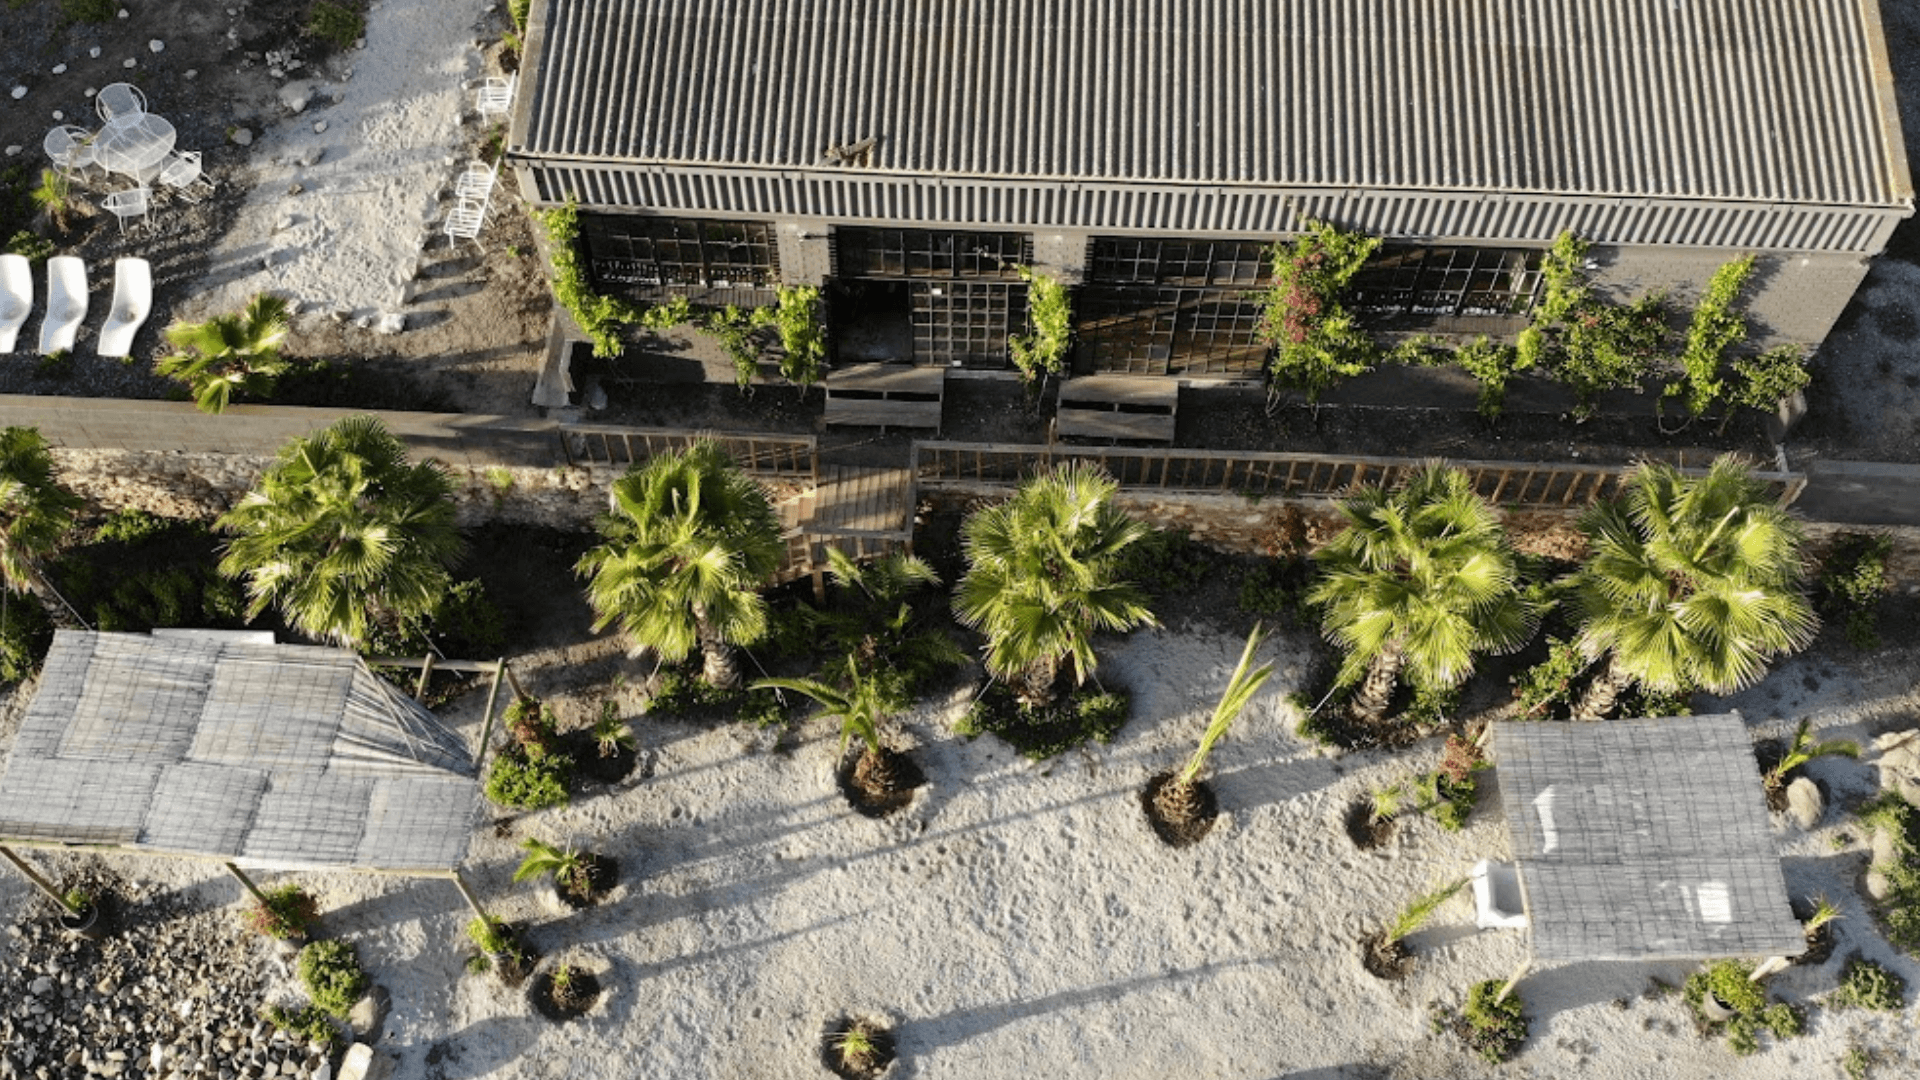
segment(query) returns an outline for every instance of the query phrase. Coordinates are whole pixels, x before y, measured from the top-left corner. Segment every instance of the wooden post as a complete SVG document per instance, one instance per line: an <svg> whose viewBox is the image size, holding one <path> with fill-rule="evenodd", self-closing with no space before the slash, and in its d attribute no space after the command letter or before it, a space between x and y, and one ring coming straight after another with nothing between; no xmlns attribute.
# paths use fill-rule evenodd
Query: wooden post
<svg viewBox="0 0 1920 1080"><path fill-rule="evenodd" d="M265 895L234 862L229 861L224 863L226 870L263 906L269 903Z"/></svg>
<svg viewBox="0 0 1920 1080"><path fill-rule="evenodd" d="M456 867L448 872L448 876L460 893L462 897L476 916L484 920L489 918L461 874Z"/></svg>
<svg viewBox="0 0 1920 1080"><path fill-rule="evenodd" d="M1513 991L1517 984L1529 971L1533 961L1531 956L1523 959L1504 985L1495 1000L1495 1004L1501 1003Z"/></svg>
<svg viewBox="0 0 1920 1080"><path fill-rule="evenodd" d="M423 660L416 688L416 700L424 705L424 699L428 684L434 665L434 656L430 651Z"/></svg>
<svg viewBox="0 0 1920 1080"><path fill-rule="evenodd" d="M9 848L0 845L0 853L23 875L46 896L61 906L63 910L76 916L80 914L79 910L67 902L66 898L46 879Z"/></svg>
<svg viewBox="0 0 1920 1080"><path fill-rule="evenodd" d="M1757 982L1792 965L1791 960L1783 956L1773 956L1756 967L1749 979L1750 982Z"/></svg>
<svg viewBox="0 0 1920 1080"><path fill-rule="evenodd" d="M501 669L504 673L511 688L518 698L527 698L531 697L510 669L505 666L504 659L501 660Z"/></svg>
<svg viewBox="0 0 1920 1080"><path fill-rule="evenodd" d="M508 671L503 657L497 663L488 693L482 734L474 756L474 768L478 772L484 759L491 733L497 696L502 677Z"/></svg>

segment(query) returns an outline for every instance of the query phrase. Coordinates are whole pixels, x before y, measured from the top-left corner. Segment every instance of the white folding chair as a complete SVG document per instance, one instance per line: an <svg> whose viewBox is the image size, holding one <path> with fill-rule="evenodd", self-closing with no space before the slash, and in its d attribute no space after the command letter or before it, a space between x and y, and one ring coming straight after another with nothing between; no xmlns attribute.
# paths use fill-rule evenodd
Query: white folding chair
<svg viewBox="0 0 1920 1080"><path fill-rule="evenodd" d="M88 308L87 286L84 264L80 258L69 256L55 256L47 259L48 293L47 311L41 327L40 352L45 355L71 350Z"/></svg>
<svg viewBox="0 0 1920 1080"><path fill-rule="evenodd" d="M151 188L144 186L109 193L102 202L102 207L117 216L123 236L126 231L128 218L138 217L150 223L150 213L152 198Z"/></svg>
<svg viewBox="0 0 1920 1080"><path fill-rule="evenodd" d="M146 113L146 100L142 92L131 83L112 83L98 91L95 97L96 111L103 122L125 115Z"/></svg>
<svg viewBox="0 0 1920 1080"><path fill-rule="evenodd" d="M34 295L30 264L26 257L16 254L0 254L0 354L14 352L18 332L30 314Z"/></svg>
<svg viewBox="0 0 1920 1080"><path fill-rule="evenodd" d="M74 125L62 125L51 129L43 142L43 149L56 166L64 172L69 173L96 162L91 139L92 133Z"/></svg>
<svg viewBox="0 0 1920 1080"><path fill-rule="evenodd" d="M493 76L484 79L478 91L476 105L482 118L497 115L503 115L511 110L517 79L517 75L505 77Z"/></svg>
<svg viewBox="0 0 1920 1080"><path fill-rule="evenodd" d="M138 258L122 258L115 261L115 284L110 312L98 335L95 352L101 357L124 357L129 356L133 337L150 313L152 298L152 279L150 265L147 260Z"/></svg>
<svg viewBox="0 0 1920 1080"><path fill-rule="evenodd" d="M484 223L485 205L472 199L458 198L448 213L444 227L445 232L449 239L449 248L456 246L458 239L473 240L478 248L478 236Z"/></svg>
<svg viewBox="0 0 1920 1080"><path fill-rule="evenodd" d="M485 163L476 161L469 164L456 180L455 193L457 198L480 200L483 204L490 202L490 195L497 178L497 166L489 167Z"/></svg>
<svg viewBox="0 0 1920 1080"><path fill-rule="evenodd" d="M194 184L204 182L211 189L212 183L204 176L201 153L197 151L171 151L168 160L157 178L158 182L174 189L191 201L198 201L199 197L191 191Z"/></svg>

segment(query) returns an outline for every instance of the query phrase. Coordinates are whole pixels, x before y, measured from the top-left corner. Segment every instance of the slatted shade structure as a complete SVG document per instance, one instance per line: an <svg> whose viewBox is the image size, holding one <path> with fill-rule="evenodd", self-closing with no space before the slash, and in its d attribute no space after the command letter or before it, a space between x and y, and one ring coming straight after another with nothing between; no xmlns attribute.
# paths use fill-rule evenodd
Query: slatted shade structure
<svg viewBox="0 0 1920 1080"><path fill-rule="evenodd" d="M58 631L0 781L0 840L101 845L139 852L213 857L243 865L283 868L335 868L446 875L466 857L477 802L477 775L469 748L422 707L379 678L350 650L216 638Z"/></svg>
<svg viewBox="0 0 1920 1080"><path fill-rule="evenodd" d="M1749 734L1738 712L1718 715L1589 723L1509 723L1496 725L1492 739L1500 792L1518 863L1535 959L1544 962L1798 955L1806 946L1803 929L1790 910Z"/></svg>

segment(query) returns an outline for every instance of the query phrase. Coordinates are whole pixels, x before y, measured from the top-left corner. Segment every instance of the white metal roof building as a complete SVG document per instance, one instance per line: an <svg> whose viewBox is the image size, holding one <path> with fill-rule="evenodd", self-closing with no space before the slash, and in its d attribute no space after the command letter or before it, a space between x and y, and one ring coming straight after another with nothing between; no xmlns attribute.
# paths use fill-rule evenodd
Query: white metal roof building
<svg viewBox="0 0 1920 1080"><path fill-rule="evenodd" d="M1780 256L1755 311L1777 337L1818 342L1897 223L1912 213L1912 190L1876 0L1395 0L535 0L510 145L527 195L546 204L576 198L586 210L766 226L727 241L764 246L777 264L760 275L658 258L659 235L638 244L589 234L596 270L615 283L732 285L890 274L888 258L849 257L834 242L849 229L959 230L963 250L981 235L1016 236L1015 253L1066 278L1122 285L1246 286L1234 272L1195 274L1157 254L1151 282L1100 277L1101 239L1272 240L1313 216L1384 236L1390 243L1539 249L1568 229L1596 242L1614 279L1695 288L1732 251ZM1109 243L1107 262L1138 257ZM930 277L946 277L934 242Z"/></svg>

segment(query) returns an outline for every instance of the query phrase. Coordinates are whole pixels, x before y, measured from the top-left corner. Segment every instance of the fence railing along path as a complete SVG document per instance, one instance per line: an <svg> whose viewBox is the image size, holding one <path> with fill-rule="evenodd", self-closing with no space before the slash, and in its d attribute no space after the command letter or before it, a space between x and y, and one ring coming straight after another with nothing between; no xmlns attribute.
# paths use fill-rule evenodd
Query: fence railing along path
<svg viewBox="0 0 1920 1080"><path fill-rule="evenodd" d="M1247 451L1214 451L1172 448L1115 448L916 441L912 448L914 483L926 489L970 485L1012 486L1055 463L1076 460L1098 463L1125 488L1266 498L1339 498L1366 484L1393 486L1426 459ZM1496 505L1514 509L1578 509L1617 495L1631 468L1615 465L1448 460L1470 476L1475 491ZM1791 504L1806 486L1804 473L1762 471L1754 473L1783 506ZM1687 475L1704 475L1705 468L1682 468Z"/></svg>

